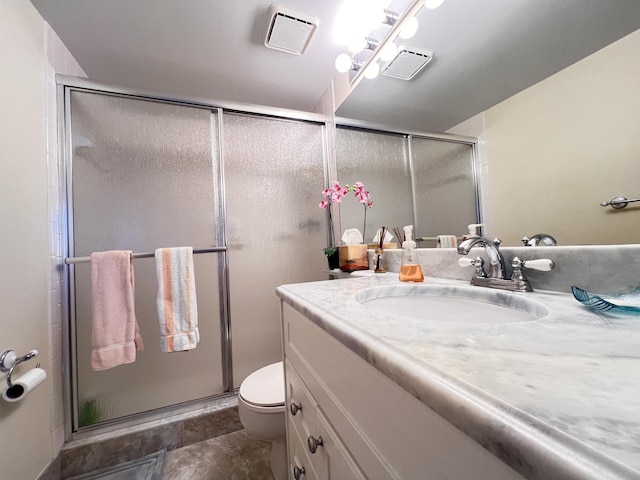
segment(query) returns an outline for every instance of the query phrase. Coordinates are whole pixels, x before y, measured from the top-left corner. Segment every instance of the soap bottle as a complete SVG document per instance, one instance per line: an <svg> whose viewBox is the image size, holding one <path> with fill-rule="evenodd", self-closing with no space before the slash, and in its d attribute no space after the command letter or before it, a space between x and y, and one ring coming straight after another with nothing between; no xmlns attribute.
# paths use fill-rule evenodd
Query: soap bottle
<svg viewBox="0 0 640 480"><path fill-rule="evenodd" d="M399 278L400 281L411 282L422 282L424 278L420 264L418 263L417 256L416 243L412 239L413 224L404 227L405 240L402 244L402 254Z"/></svg>
<svg viewBox="0 0 640 480"><path fill-rule="evenodd" d="M463 235L462 240L466 240L470 238L474 238L479 236L478 229L484 226L483 222L479 224L470 224L467 226L468 230L468 234L467 235Z"/></svg>

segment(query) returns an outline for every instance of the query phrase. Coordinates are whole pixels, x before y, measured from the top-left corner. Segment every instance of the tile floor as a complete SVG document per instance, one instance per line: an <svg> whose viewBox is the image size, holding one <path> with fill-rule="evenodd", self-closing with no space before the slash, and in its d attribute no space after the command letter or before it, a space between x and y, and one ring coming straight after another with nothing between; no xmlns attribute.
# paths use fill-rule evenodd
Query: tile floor
<svg viewBox="0 0 640 480"><path fill-rule="evenodd" d="M250 438L243 429L235 432L213 438L167 452L164 465L162 480L273 480L269 462L270 452L270 443L257 440Z"/></svg>

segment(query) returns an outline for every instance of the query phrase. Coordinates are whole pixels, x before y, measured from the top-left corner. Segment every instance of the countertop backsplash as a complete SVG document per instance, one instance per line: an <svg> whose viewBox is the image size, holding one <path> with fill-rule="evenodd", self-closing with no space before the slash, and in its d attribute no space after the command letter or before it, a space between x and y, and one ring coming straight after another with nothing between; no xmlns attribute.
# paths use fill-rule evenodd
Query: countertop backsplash
<svg viewBox="0 0 640 480"><path fill-rule="evenodd" d="M613 293L630 290L640 285L640 244L623 245L569 246L537 247L501 247L509 276L511 272L511 260L516 256L523 260L549 258L555 263L555 269L548 272L525 269L525 273L534 289L571 293L571 286L575 285L594 293ZM418 248L418 257L425 276L462 280L470 280L473 274L473 267L460 267L457 260L462 257L454 248ZM402 249L389 249L384 251L388 270L392 272L399 272ZM483 247L471 250L468 257L473 258L480 256L485 259L485 269L488 261ZM372 264L373 250L369 250L370 264Z"/></svg>

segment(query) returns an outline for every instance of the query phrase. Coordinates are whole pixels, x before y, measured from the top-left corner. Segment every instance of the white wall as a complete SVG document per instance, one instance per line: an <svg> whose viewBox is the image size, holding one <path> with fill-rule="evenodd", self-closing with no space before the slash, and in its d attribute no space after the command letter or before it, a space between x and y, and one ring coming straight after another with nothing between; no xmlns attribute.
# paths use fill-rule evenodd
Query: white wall
<svg viewBox="0 0 640 480"><path fill-rule="evenodd" d="M0 305L2 309L0 320L0 352L11 348L21 355L34 348L40 352L37 359L48 374L47 380L21 402L11 404L0 400L0 471L3 478L34 480L57 454L64 440L62 398L60 292L56 266L59 261L60 237L58 177L56 167L55 72L85 76L61 42L28 0L0 1L0 103L2 110L0 117L0 190L2 194L0 205L0 220L2 227L0 238L0 262L3 274L0 280ZM36 364L32 360L17 370L17 377Z"/></svg>

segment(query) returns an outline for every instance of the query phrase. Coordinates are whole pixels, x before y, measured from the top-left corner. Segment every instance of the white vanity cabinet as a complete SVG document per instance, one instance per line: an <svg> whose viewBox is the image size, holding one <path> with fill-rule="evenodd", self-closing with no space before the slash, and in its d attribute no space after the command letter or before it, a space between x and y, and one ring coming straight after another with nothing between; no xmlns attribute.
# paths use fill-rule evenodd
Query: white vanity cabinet
<svg viewBox="0 0 640 480"><path fill-rule="evenodd" d="M283 339L285 366L289 479L347 480L352 479L455 480L465 479L484 480L515 480L524 478L360 357L282 300Z"/></svg>

